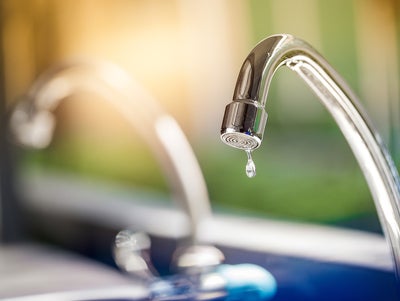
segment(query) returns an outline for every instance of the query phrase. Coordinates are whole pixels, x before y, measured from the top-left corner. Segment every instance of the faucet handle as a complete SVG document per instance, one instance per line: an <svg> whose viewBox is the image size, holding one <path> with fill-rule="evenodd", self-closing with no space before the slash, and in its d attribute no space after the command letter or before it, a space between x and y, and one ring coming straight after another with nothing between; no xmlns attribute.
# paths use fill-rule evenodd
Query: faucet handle
<svg viewBox="0 0 400 301"><path fill-rule="evenodd" d="M221 264L224 259L223 253L215 247L210 245L192 245L181 247L176 250L173 258L175 265L179 270L179 274L163 277L159 277L155 275L153 266L150 261L149 251L151 243L149 236L142 232L123 230L117 234L114 246L114 258L119 267L131 275L145 282L149 289L149 299L156 301L185 300L227 300L260 301L268 300L276 294L276 279L267 271L260 267L251 264L231 265Z"/></svg>
<svg viewBox="0 0 400 301"><path fill-rule="evenodd" d="M154 279L157 273L151 262L150 253L151 240L147 234L142 232L136 232L129 230L124 230L119 232L116 236L113 250L114 252L114 259L119 268L133 276L137 277L143 280L148 281Z"/></svg>
<svg viewBox="0 0 400 301"><path fill-rule="evenodd" d="M225 259L223 253L217 248L213 246L209 245L191 245L178 248L175 252L173 257L173 261L176 268L180 271L186 274L198 274L210 271L211 270L221 264Z"/></svg>

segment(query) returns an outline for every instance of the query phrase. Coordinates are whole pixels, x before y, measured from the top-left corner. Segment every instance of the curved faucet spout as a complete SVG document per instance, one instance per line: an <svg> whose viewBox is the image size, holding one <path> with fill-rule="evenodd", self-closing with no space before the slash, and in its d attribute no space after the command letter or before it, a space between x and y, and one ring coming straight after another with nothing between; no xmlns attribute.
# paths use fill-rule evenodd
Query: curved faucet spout
<svg viewBox="0 0 400 301"><path fill-rule="evenodd" d="M253 49L244 62L239 74L233 98L233 102L227 105L221 128L221 139L230 146L248 151L255 149L261 145L267 118L265 110L268 91L273 75L280 66L286 66L297 73L313 91L332 116L341 130L352 150L362 170L371 191L382 227L391 248L398 277L400 273L400 186L398 173L390 156L376 131L368 119L367 115L361 107L357 98L341 78L319 54L307 43L290 35L283 35L272 36L262 41Z"/></svg>
<svg viewBox="0 0 400 301"><path fill-rule="evenodd" d="M123 70L112 64L103 62L82 60L66 62L44 73L34 84L25 97L14 109L10 118L10 127L14 135L21 144L38 148L43 148L51 142L55 121L53 112L62 100L69 96L82 92L89 92L100 96L111 103L125 118L128 122L143 138L148 144L164 170L165 178L169 183L176 199L188 217L191 237L196 242L198 228L202 220L210 215L210 205L206 185L201 170L191 147L178 123L161 109L153 98Z"/></svg>

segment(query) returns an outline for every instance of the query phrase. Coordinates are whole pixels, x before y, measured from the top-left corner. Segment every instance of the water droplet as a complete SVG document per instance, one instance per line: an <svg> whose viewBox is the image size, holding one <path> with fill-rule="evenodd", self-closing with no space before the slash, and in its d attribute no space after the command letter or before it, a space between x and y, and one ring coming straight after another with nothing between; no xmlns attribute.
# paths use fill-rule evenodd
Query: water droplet
<svg viewBox="0 0 400 301"><path fill-rule="evenodd" d="M256 174L256 167L254 161L253 162L251 152L250 150L246 150L246 152L248 160L246 166L246 174L249 178L253 178Z"/></svg>

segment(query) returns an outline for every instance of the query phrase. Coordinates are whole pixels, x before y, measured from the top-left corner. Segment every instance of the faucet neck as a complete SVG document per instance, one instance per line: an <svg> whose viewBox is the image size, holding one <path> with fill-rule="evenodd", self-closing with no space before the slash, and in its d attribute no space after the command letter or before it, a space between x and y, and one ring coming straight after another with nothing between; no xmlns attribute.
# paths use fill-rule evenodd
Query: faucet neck
<svg viewBox="0 0 400 301"><path fill-rule="evenodd" d="M258 43L245 60L240 70L234 92L233 99L236 100L246 99L256 101L261 101L262 98L260 94L264 89L267 94L270 82L275 71L282 63L284 60L284 52L282 55L282 44L288 45L292 39L294 38L288 35L274 35Z"/></svg>
<svg viewBox="0 0 400 301"><path fill-rule="evenodd" d="M74 60L64 62L49 70L36 80L24 99L18 103L11 115L10 130L20 144L37 148L45 148L51 141L55 122L54 111L62 101L77 93L88 92L99 96L110 103L125 119L132 128L142 136L143 140L150 148L162 168L176 200L184 212L189 230L187 234L192 241L196 242L201 223L211 215L211 210L206 183L194 153L183 131L173 117L163 111L156 101L140 84L135 81L122 69L111 63L87 60Z"/></svg>

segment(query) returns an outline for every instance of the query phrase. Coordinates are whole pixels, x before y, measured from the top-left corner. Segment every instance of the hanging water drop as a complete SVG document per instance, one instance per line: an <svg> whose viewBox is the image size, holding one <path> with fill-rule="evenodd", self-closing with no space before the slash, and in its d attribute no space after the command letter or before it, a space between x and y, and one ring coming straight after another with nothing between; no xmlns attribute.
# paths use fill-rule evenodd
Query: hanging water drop
<svg viewBox="0 0 400 301"><path fill-rule="evenodd" d="M246 166L246 174L249 178L253 178L256 174L256 167L254 161L253 162L251 152L250 150L246 150L246 152L248 160Z"/></svg>

